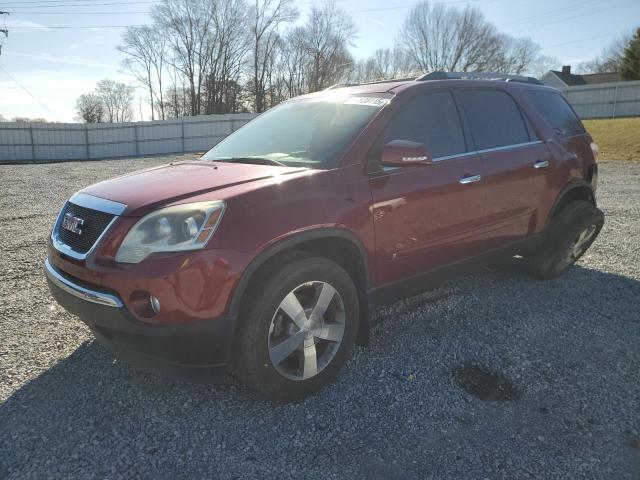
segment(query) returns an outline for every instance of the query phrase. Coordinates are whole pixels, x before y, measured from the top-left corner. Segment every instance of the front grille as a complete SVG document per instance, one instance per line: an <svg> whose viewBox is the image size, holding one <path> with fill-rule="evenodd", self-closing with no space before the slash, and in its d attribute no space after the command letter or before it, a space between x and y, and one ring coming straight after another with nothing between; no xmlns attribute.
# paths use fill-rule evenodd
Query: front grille
<svg viewBox="0 0 640 480"><path fill-rule="evenodd" d="M61 242L65 244L74 251L81 254L86 254L92 247L114 217L114 215L86 208L67 202L61 213L61 220L57 227L56 237ZM62 227L62 219L69 212L72 216L82 218L85 222L79 227L82 233L78 234L73 232Z"/></svg>

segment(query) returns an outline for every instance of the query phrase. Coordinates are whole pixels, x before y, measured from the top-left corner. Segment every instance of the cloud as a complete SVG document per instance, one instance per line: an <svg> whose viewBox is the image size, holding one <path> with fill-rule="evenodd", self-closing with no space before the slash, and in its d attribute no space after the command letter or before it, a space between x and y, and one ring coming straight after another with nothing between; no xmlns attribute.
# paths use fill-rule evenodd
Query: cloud
<svg viewBox="0 0 640 480"><path fill-rule="evenodd" d="M105 68L118 70L116 69L120 68L116 65L106 64L93 61L93 60L76 57L66 57L52 56L47 53L42 53L38 55L34 54L14 52L7 52L6 55L9 56L32 58L51 62L69 64L92 68Z"/></svg>
<svg viewBox="0 0 640 480"><path fill-rule="evenodd" d="M11 30L12 29L33 28L45 30L51 30L47 26L36 22L21 20L17 20L7 19L6 24L7 28ZM17 32L11 32L14 33L25 33L19 31Z"/></svg>
<svg viewBox="0 0 640 480"><path fill-rule="evenodd" d="M369 18L370 22L380 26L386 29L387 27L387 25L381 21L374 18Z"/></svg>
<svg viewBox="0 0 640 480"><path fill-rule="evenodd" d="M67 49L70 50L75 50L81 47L79 46L81 45L74 43L69 45L68 45Z"/></svg>

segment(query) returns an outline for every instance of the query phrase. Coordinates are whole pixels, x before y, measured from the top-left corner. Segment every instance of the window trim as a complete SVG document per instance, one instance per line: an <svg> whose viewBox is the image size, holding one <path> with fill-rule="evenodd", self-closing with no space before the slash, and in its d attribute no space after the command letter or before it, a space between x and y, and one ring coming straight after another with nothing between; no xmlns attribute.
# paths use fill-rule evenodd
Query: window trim
<svg viewBox="0 0 640 480"><path fill-rule="evenodd" d="M473 147L476 152L485 152L505 148L510 148L517 145L525 145L537 142L541 142L540 137L533 124L527 116L525 119L525 112L516 98L511 93L504 89L483 86L474 88L453 87L452 92L457 104L459 104L460 114L465 116L463 126L469 130L469 135L473 143ZM485 91L500 92L508 96L513 102L520 115L521 120L527 137L530 142L523 142L519 144L511 144L497 147L493 147L486 149L477 149L476 140L473 135L471 124L462 99L458 93L467 91L481 92ZM527 120L534 129L537 139L532 139L527 124Z"/></svg>
<svg viewBox="0 0 640 480"><path fill-rule="evenodd" d="M535 111L535 113L541 117L546 119L554 134L561 138L566 139L587 134L587 130L582 120L566 97L559 91L555 91L546 89L534 88L528 88L523 91L524 95L523 96L530 105ZM529 93L541 93L560 96L560 98L573 114L579 125L582 129L582 131L577 133L563 134L558 134L554 128L532 99Z"/></svg>
<svg viewBox="0 0 640 480"><path fill-rule="evenodd" d="M491 148L471 151L463 154L459 154L448 156L434 158L433 161L434 163L453 159L466 156L475 155L480 155L485 153L489 153L497 151L501 151L526 147L544 143L542 140L532 140L532 141Z"/></svg>
<svg viewBox="0 0 640 480"><path fill-rule="evenodd" d="M506 150L522 148L545 143L543 140L534 140L533 141L522 143L480 150L475 150L459 154L433 158L432 161L434 165L438 163L453 160L470 156L480 156L486 153L491 153L497 151L506 151ZM369 172L369 175L390 173L401 169L401 167L393 166L383 166L380 171L373 172Z"/></svg>
<svg viewBox="0 0 640 480"><path fill-rule="evenodd" d="M367 155L367 164L374 163L375 159L372 158L371 153L376 147L377 143L383 139L388 127L398 115L403 107L409 105L418 97L444 93L448 94L452 102L457 115L464 145L465 151L451 156L458 156L470 153L475 146L466 127L464 118L461 111L452 89L448 88L433 90L421 90L403 100L402 102L393 113L384 127L373 143Z"/></svg>

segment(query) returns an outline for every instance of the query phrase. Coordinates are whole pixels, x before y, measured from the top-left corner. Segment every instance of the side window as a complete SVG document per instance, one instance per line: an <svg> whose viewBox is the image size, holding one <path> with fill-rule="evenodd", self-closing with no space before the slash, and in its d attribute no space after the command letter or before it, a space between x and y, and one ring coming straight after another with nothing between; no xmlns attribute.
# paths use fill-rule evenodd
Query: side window
<svg viewBox="0 0 640 480"><path fill-rule="evenodd" d="M582 124L561 94L553 92L537 91L529 90L524 93L542 116L549 121L556 132L563 136L569 136L581 134L585 132L584 128Z"/></svg>
<svg viewBox="0 0 640 480"><path fill-rule="evenodd" d="M529 139L532 141L540 140L540 139L526 114L523 111L522 115L525 121L526 127L529 135Z"/></svg>
<svg viewBox="0 0 640 480"><path fill-rule="evenodd" d="M410 100L402 106L392 119L387 128L384 135L384 143L394 140L406 140L423 143L434 158L464 153L466 149L464 136L456 107L451 94L447 92L440 92L420 95Z"/></svg>
<svg viewBox="0 0 640 480"><path fill-rule="evenodd" d="M457 92L462 103L468 119L477 150L488 149L530 142L528 132L517 104L508 94L497 90L468 90Z"/></svg>

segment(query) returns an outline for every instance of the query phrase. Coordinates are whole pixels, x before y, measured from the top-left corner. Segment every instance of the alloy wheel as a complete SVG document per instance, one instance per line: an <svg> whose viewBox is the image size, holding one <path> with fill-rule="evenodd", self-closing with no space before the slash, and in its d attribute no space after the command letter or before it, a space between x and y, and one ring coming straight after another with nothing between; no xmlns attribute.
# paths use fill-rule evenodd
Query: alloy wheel
<svg viewBox="0 0 640 480"><path fill-rule="evenodd" d="M578 236L570 246L567 254L566 261L567 264L570 264L576 261L587 249L596 232L597 228L595 224L591 224L584 229Z"/></svg>
<svg viewBox="0 0 640 480"><path fill-rule="evenodd" d="M306 380L315 376L328 366L338 351L343 339L345 328L345 308L342 298L337 290L327 282L319 281L311 281L298 286L286 295L274 313L269 330L268 347L270 359L276 370L285 377L294 380Z"/></svg>

